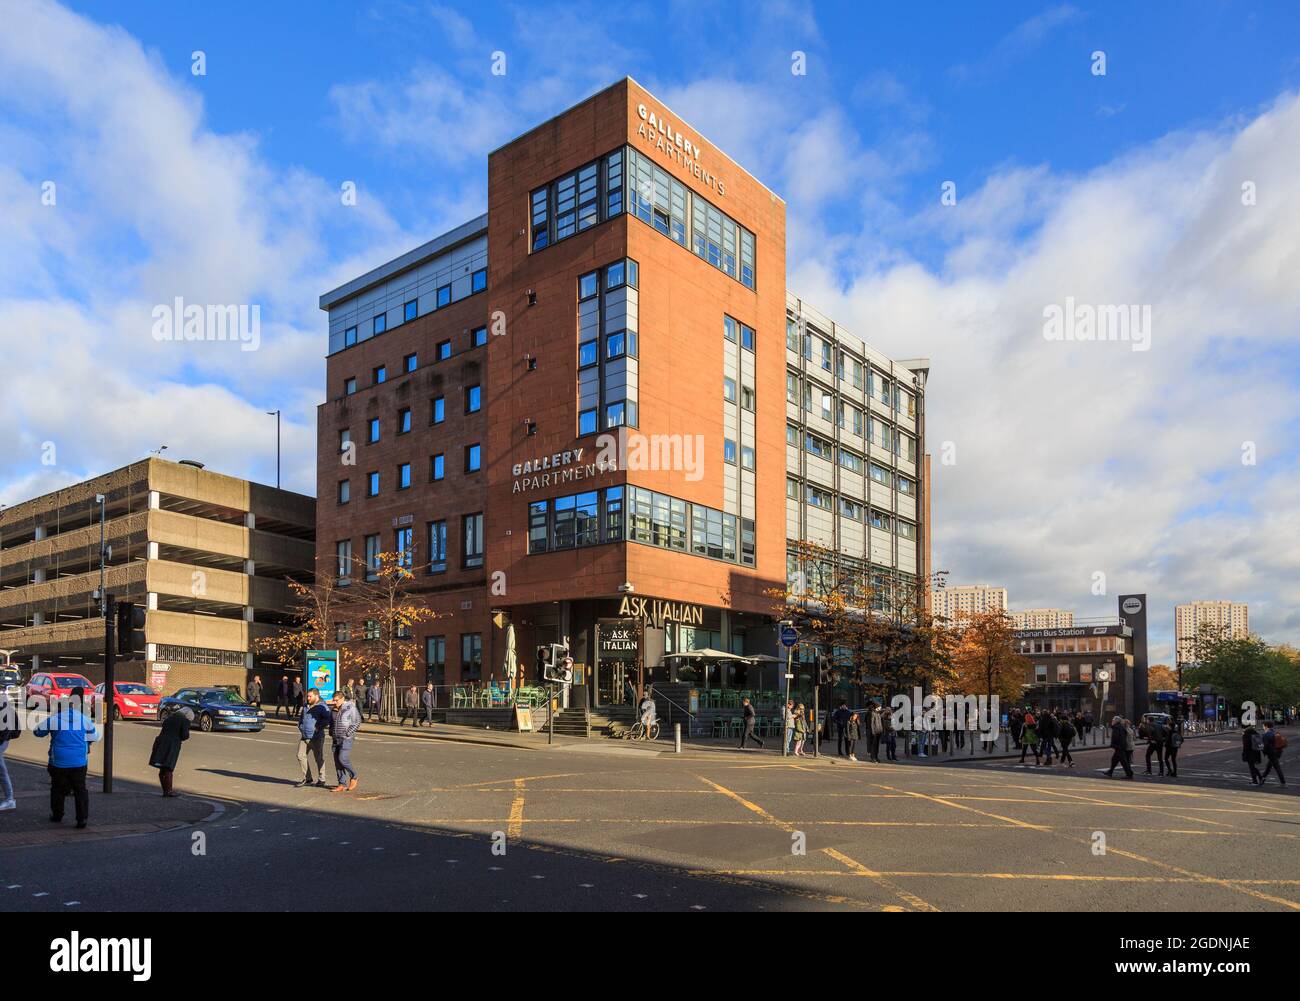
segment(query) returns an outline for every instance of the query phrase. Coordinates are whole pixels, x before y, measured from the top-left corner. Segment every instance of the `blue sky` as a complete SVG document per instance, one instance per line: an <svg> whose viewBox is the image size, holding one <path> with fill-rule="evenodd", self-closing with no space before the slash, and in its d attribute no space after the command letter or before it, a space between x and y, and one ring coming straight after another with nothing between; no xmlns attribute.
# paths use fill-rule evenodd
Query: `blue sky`
<svg viewBox="0 0 1300 1001"><path fill-rule="evenodd" d="M285 485L313 491L315 406L322 399L324 327L316 295L484 209L486 151L627 73L788 200L790 286L889 355L931 357L930 451L952 442L957 462L935 469L936 562L957 582L1005 583L1015 607L1058 605L1089 615L1113 613L1115 593L1149 590L1158 628L1176 600L1218 596L1251 601L1252 624L1274 640L1300 641L1300 529L1296 528L1300 192L1300 9L1285 3L750 4L566 5L52 3L18 0L0 53L0 335L16 369L34 375L4 395L0 499L10 502L131 460L162 443L234 474L274 480L274 440L265 409L285 410ZM148 339L148 309L179 294L194 302L260 302L264 327L261 351L187 350ZM1059 345L1041 338L1041 309L1068 296L1095 303L1150 303L1156 322L1150 352L1121 344ZM93 418L82 409L88 383L104 400ZM339 204L342 182L357 183L358 205ZM1098 569L1111 581L1104 599L1088 587ZM939 204L943 182L956 183L957 206ZM57 184L57 206L40 205L44 181ZM191 75L192 51L205 53L206 76ZM496 50L506 53L506 75L489 72ZM791 74L793 52L806 54L806 75ZM1090 71L1095 50L1105 52L1105 76ZM1240 461L1248 440L1259 458Z"/></svg>

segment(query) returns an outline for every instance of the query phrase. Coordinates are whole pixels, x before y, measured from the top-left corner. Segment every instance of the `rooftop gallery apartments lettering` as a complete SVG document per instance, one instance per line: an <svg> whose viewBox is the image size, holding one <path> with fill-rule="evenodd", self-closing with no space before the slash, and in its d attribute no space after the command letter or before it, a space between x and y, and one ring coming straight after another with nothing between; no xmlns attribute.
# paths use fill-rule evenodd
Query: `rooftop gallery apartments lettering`
<svg viewBox="0 0 1300 1001"><path fill-rule="evenodd" d="M721 196L726 194L725 182L700 165L701 148L674 128L671 122L662 114L648 110L645 104L637 104L637 114L641 121L637 131L638 136L668 159L679 164L697 179Z"/></svg>

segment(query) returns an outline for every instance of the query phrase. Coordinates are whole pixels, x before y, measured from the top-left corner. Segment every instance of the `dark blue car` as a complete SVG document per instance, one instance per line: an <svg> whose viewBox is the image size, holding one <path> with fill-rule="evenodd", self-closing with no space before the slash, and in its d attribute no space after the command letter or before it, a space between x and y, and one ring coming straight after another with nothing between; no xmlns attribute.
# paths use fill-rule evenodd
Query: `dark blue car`
<svg viewBox="0 0 1300 1001"><path fill-rule="evenodd" d="M265 712L252 705L231 688L211 687L181 689L173 695L160 700L158 719L162 720L183 707L191 709L194 714L193 723L206 733L215 730L249 731L256 732L264 728Z"/></svg>

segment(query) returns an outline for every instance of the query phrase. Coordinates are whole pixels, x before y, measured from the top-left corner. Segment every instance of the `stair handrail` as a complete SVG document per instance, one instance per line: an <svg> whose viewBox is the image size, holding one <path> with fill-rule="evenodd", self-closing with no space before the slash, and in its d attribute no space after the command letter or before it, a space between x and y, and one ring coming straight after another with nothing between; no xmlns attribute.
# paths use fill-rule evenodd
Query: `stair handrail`
<svg viewBox="0 0 1300 1001"><path fill-rule="evenodd" d="M688 730L688 736L693 735L693 728L697 719L696 715L692 713L687 709L683 707L670 697L656 690L652 698L662 698L672 706L676 707L679 711L689 717ZM671 724L671 713L669 721Z"/></svg>

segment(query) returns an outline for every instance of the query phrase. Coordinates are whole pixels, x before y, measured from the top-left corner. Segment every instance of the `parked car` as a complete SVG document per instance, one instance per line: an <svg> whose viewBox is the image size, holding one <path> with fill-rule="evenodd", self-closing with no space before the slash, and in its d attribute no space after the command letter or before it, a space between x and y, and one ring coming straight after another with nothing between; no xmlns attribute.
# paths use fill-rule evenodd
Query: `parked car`
<svg viewBox="0 0 1300 1001"><path fill-rule="evenodd" d="M184 707L192 710L195 717L194 721L203 732L217 730L260 731L264 728L265 712L248 703L238 692L222 687L182 689L171 696L160 699L157 718L163 719Z"/></svg>
<svg viewBox="0 0 1300 1001"><path fill-rule="evenodd" d="M26 686L26 696L31 707L44 711L49 711L51 701L69 696L73 688L80 687L88 692L94 687L92 682L82 675L63 672L39 672L32 675Z"/></svg>
<svg viewBox="0 0 1300 1001"><path fill-rule="evenodd" d="M24 688L21 678L21 670L16 667L5 667L0 669L0 690L8 699L20 701L25 697Z"/></svg>
<svg viewBox="0 0 1300 1001"><path fill-rule="evenodd" d="M114 689L113 719L118 720L153 720L158 718L158 709L161 696L152 688L139 682L115 682ZM97 709L99 703L104 697L104 683L95 686L94 692L89 698L92 708Z"/></svg>

